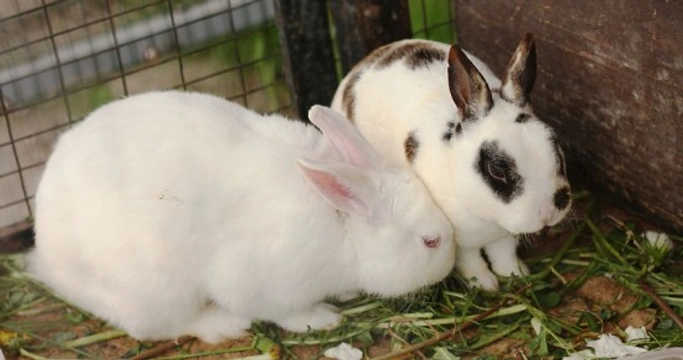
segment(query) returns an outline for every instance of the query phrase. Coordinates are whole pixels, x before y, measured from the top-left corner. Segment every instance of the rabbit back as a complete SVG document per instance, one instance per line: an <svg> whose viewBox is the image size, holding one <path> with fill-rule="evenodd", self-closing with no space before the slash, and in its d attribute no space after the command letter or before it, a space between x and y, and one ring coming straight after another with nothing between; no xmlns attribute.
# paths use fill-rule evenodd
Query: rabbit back
<svg viewBox="0 0 683 360"><path fill-rule="evenodd" d="M327 206L309 190L293 166L297 155L333 156L321 141L319 132L312 127L275 116L263 117L235 104L204 94L166 92L141 95L104 106L61 137L47 165L36 196L36 247L29 261L33 273L73 303L126 328L133 336L140 338L167 338L187 333L187 321L197 316L211 298L211 273L231 262L230 269L236 269L233 279L222 279L236 292L252 292L253 296L235 297L235 303L246 317L263 312L253 300L265 295L254 284L267 284L273 273L263 270L267 264L286 272L295 272L303 265L296 262L304 256L287 256L290 249L305 247L306 234L299 234L300 243L273 243L278 237L273 232L284 219L309 219L316 215L321 220L315 229L322 233L334 231L335 223L324 222ZM248 255L254 249L261 252L258 257ZM300 231L293 226L283 232ZM253 299L245 304L243 298Z"/></svg>

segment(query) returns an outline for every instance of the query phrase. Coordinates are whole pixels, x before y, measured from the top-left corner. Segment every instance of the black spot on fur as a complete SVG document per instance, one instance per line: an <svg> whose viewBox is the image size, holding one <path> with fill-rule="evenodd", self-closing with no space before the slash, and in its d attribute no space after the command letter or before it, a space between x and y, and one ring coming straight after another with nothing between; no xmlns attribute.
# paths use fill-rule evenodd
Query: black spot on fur
<svg viewBox="0 0 683 360"><path fill-rule="evenodd" d="M409 163L413 163L415 156L416 156L419 145L419 143L415 136L414 132L410 132L404 143L404 149L406 157L409 162Z"/></svg>
<svg viewBox="0 0 683 360"><path fill-rule="evenodd" d="M409 68L414 69L422 67L426 67L435 62L443 62L445 59L445 54L439 50L434 48L425 47L416 49L406 60Z"/></svg>
<svg viewBox="0 0 683 360"><path fill-rule="evenodd" d="M348 120L352 122L354 121L355 103L355 87L363 72L359 70L355 70L350 76L345 86L342 96L342 105L346 112L346 116Z"/></svg>
<svg viewBox="0 0 683 360"><path fill-rule="evenodd" d="M444 133L442 137L442 140L449 142L451 139L454 133L455 123L453 122L448 122L447 125L447 129Z"/></svg>
<svg viewBox="0 0 683 360"><path fill-rule="evenodd" d="M447 128L446 132L443 133L442 139L447 142L451 140L454 135L458 135L462 133L462 124L458 122L457 124L454 122L449 122Z"/></svg>
<svg viewBox="0 0 683 360"><path fill-rule="evenodd" d="M520 113L515 120L515 122L520 123L525 123L530 119L533 117L529 114L525 113Z"/></svg>
<svg viewBox="0 0 683 360"><path fill-rule="evenodd" d="M405 60L408 67L413 70L422 67L428 66L432 63L445 61L446 57L445 53L438 49L433 47L427 43L413 42L394 47L382 58L378 62L378 67L387 67L398 61Z"/></svg>
<svg viewBox="0 0 683 360"><path fill-rule="evenodd" d="M501 149L496 141L486 141L480 146L479 156L475 164L475 167L491 190L505 203L509 203L523 191L523 180L516 170L516 162L506 152Z"/></svg>
<svg viewBox="0 0 683 360"><path fill-rule="evenodd" d="M554 204L557 209L562 210L566 208L569 205L571 197L570 193L570 189L567 187L562 187L555 192L554 197Z"/></svg>

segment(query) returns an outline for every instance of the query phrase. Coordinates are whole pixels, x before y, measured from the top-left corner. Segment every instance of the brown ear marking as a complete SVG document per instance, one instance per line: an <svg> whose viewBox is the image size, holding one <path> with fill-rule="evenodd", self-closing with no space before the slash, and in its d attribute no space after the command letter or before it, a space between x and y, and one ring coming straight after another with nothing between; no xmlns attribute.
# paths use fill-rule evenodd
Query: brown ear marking
<svg viewBox="0 0 683 360"><path fill-rule="evenodd" d="M379 68L387 67L397 62L404 60L406 61L406 65L412 70L428 66L434 62L441 62L445 60L445 54L439 49L428 43L418 42L412 42L393 46L387 54L377 62L378 69Z"/></svg>
<svg viewBox="0 0 683 360"><path fill-rule="evenodd" d="M359 65L366 66L370 66L376 63L388 53L392 50L395 45L391 43L380 47L372 51L372 52L359 62Z"/></svg>
<svg viewBox="0 0 683 360"><path fill-rule="evenodd" d="M463 122L473 121L481 117L486 115L493 105L492 95L487 83L479 71L472 63L463 51L456 45L452 45L449 52L448 61L448 75L449 89L453 100L458 108L461 118Z"/></svg>
<svg viewBox="0 0 683 360"><path fill-rule="evenodd" d="M354 122L355 110L355 87L362 74L362 70L354 69L347 82L344 88L342 95L342 105L346 113L346 117L349 121Z"/></svg>
<svg viewBox="0 0 683 360"><path fill-rule="evenodd" d="M528 101L535 82L537 70L537 59L535 42L532 33L526 33L519 43L508 64L504 73L501 89L501 97L508 102L522 106L526 105Z"/></svg>
<svg viewBox="0 0 683 360"><path fill-rule="evenodd" d="M411 131L408 136L404 142L404 149L407 161L412 164L415 158L419 145L419 141L415 138L415 133Z"/></svg>

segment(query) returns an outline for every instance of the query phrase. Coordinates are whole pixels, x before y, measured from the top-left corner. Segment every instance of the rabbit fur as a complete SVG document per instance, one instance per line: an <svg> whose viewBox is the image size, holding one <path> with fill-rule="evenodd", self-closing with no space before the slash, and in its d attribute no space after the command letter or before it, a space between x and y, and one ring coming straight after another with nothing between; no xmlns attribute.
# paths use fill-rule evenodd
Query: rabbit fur
<svg viewBox="0 0 683 360"><path fill-rule="evenodd" d="M190 334L212 343L243 335L254 320L271 321L292 332L333 328L342 318L324 299L360 291L389 297L405 294L441 280L453 269L455 255L451 224L433 201L421 181L404 168L387 165L342 114L319 105L312 108L309 115L315 127L277 115L263 116L221 98L199 93L168 91L136 95L104 105L62 136L48 162L37 191L35 219L36 246L28 258L30 272L69 301L127 331L132 337L148 340L171 339Z"/></svg>
<svg viewBox="0 0 683 360"><path fill-rule="evenodd" d="M485 63L456 46L425 40L402 40L378 48L353 68L340 84L331 106L346 115L380 154L393 164L411 168L424 182L453 225L458 249L456 265L463 276L471 281L471 285L493 290L499 288L496 275L528 275L529 269L516 257L517 235L536 232L547 226L555 225L563 219L571 207L570 187L567 178L564 157L553 130L535 116L528 99L536 77L536 49L532 34L526 34L517 47L506 69L502 80L496 77ZM491 269L480 253L483 248L489 261Z"/></svg>

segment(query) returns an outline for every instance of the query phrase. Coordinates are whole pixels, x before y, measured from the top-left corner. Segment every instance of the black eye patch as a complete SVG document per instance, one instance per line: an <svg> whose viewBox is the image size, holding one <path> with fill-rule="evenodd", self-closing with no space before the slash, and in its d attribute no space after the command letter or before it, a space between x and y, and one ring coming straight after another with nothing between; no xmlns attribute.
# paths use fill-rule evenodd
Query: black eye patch
<svg viewBox="0 0 683 360"><path fill-rule="evenodd" d="M498 197L505 203L509 203L523 191L523 178L517 173L515 161L506 152L501 149L496 141L486 141L480 146L479 156L475 164L475 169L482 177L485 182Z"/></svg>

